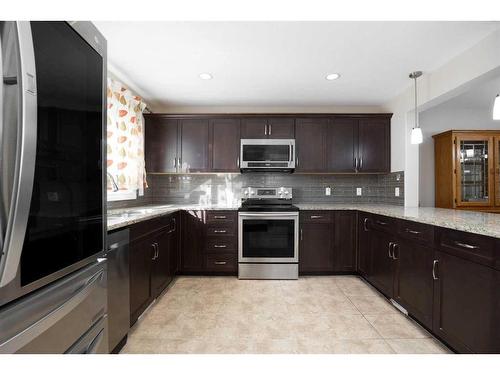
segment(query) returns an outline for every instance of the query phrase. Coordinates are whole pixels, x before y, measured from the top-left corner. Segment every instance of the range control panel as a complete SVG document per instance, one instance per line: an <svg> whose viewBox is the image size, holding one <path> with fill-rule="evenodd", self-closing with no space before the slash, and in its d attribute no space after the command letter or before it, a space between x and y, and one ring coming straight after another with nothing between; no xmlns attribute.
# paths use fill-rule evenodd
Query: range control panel
<svg viewBox="0 0 500 375"><path fill-rule="evenodd" d="M266 188L268 187L261 188L257 188L247 187L242 189L242 199L284 199L291 200L293 195L292 194L292 188L285 187L273 188Z"/></svg>

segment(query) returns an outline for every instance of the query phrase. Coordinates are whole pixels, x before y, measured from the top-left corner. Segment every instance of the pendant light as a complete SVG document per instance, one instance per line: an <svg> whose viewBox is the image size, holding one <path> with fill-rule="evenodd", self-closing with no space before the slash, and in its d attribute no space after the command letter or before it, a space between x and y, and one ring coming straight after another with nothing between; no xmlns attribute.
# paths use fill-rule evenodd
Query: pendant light
<svg viewBox="0 0 500 375"><path fill-rule="evenodd" d="M417 77L418 79L422 75L422 71L416 71L409 74L409 78L414 79L415 99L414 97L415 103L415 115L414 113L415 119L415 124L411 131L410 138L411 145L412 144L421 144L423 141L423 136L421 128L420 129L418 121L417 100Z"/></svg>
<svg viewBox="0 0 500 375"><path fill-rule="evenodd" d="M500 120L500 94L497 94L494 102L493 111L493 120Z"/></svg>

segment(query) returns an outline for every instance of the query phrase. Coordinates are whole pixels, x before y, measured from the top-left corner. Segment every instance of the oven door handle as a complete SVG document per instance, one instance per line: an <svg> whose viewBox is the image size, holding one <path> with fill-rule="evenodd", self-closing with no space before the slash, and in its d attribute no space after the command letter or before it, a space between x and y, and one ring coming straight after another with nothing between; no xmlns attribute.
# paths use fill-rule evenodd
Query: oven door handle
<svg viewBox="0 0 500 375"><path fill-rule="evenodd" d="M294 213L286 212L263 212L261 213L240 213L240 218L244 218L261 217L284 217L297 218L298 216L298 212Z"/></svg>

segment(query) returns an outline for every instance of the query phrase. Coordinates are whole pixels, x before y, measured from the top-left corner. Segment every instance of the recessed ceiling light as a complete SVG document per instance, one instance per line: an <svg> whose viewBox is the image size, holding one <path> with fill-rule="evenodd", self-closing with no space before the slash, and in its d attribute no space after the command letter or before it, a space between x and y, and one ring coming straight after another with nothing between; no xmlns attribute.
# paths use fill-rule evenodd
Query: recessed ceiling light
<svg viewBox="0 0 500 375"><path fill-rule="evenodd" d="M211 74L207 73L201 73L200 75L199 73L199 78L203 80L209 80L213 78L213 76Z"/></svg>
<svg viewBox="0 0 500 375"><path fill-rule="evenodd" d="M326 76L326 79L332 81L330 80L335 80L339 78L340 78L340 74L338 73L331 73Z"/></svg>

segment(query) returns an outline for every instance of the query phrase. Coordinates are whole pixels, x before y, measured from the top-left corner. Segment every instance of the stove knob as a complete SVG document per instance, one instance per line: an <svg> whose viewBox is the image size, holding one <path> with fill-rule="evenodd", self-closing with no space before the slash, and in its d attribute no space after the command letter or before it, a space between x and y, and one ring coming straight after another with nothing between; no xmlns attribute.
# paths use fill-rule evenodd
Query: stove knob
<svg viewBox="0 0 500 375"><path fill-rule="evenodd" d="M285 191L285 194L288 195L289 193L289 191Z"/></svg>
<svg viewBox="0 0 500 375"><path fill-rule="evenodd" d="M248 191L245 191L244 194L247 195L249 194Z"/></svg>

